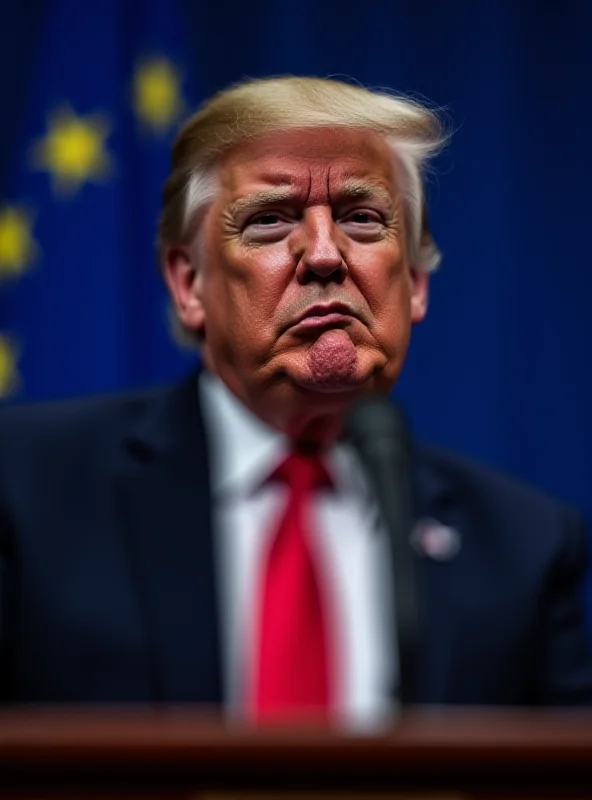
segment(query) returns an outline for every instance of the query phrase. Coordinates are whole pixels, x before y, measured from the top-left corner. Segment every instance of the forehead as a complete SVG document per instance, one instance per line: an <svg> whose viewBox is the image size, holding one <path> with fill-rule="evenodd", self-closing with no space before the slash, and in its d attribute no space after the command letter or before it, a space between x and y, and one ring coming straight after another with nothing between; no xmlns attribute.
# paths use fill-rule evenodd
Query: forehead
<svg viewBox="0 0 592 800"><path fill-rule="evenodd" d="M373 132L350 129L321 129L274 132L236 146L226 153L219 163L219 179L226 199L234 198L266 186L286 186L314 191L336 189L342 184L353 179L367 180L395 191L395 179L392 153L382 138Z"/></svg>

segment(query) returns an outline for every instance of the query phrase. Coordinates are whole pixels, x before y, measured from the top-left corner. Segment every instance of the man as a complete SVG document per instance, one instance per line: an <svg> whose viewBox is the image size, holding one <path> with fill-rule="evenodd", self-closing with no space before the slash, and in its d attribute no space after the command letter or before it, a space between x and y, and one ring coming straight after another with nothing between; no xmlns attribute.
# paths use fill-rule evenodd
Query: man
<svg viewBox="0 0 592 800"><path fill-rule="evenodd" d="M185 126L174 145L171 173L164 190L157 247L181 335L200 348L204 369L173 390L7 410L0 421L0 541L2 560L1 688L5 702L82 702L198 703L250 718L318 713L344 719L367 720L395 708L400 694L399 649L395 629L396 574L388 567L392 542L377 512L375 496L354 452L340 437L345 416L360 398L388 394L401 372L412 325L426 315L429 272L440 258L427 228L421 173L445 139L436 115L417 104L327 79L283 78L243 83L209 100ZM423 613L410 702L437 704L582 704L592 701L592 664L579 595L585 562L585 537L579 517L544 496L464 460L413 445L411 467L417 528L417 576Z"/></svg>

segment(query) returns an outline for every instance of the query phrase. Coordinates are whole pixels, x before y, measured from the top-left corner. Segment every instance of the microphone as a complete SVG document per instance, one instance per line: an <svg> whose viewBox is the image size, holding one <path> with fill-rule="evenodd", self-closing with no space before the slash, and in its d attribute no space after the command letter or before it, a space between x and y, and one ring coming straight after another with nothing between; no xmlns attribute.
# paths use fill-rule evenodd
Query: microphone
<svg viewBox="0 0 592 800"><path fill-rule="evenodd" d="M361 401L353 407L344 422L343 436L355 449L373 489L380 515L389 537L394 585L394 599L399 659L399 699L402 706L413 702L416 673L419 632L419 606L416 582L416 564L410 540L414 522L410 461L410 442L402 412L386 398L375 396Z"/></svg>

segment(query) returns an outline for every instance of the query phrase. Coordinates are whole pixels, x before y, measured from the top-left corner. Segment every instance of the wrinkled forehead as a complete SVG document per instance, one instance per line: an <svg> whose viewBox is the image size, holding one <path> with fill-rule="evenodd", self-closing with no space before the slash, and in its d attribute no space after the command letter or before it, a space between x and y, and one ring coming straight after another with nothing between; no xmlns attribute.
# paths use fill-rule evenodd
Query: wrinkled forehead
<svg viewBox="0 0 592 800"><path fill-rule="evenodd" d="M394 201L397 191L396 170L392 151L382 137L370 131L347 128L320 128L316 129L271 132L252 140L241 143L225 153L219 162L218 177L223 195L231 201L249 192L256 192L268 187L302 189L314 193L337 191L347 186L350 192L363 191L363 187L381 187Z"/></svg>

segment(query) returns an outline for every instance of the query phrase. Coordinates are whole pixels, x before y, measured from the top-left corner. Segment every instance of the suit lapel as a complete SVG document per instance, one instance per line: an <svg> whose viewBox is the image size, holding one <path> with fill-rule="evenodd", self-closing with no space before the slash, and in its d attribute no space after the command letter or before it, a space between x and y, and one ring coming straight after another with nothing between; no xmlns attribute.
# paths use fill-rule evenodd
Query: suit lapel
<svg viewBox="0 0 592 800"><path fill-rule="evenodd" d="M466 548L463 540L460 553L450 560L439 560L426 555L417 556L417 587L420 600L421 628L418 667L416 702L424 704L455 703L455 698L462 697L462 687L458 686L459 663L462 659L458 649L463 647L467 632L463 630L463 606L471 600L465 596L467 571ZM416 445L413 450L413 474L416 522L429 520L455 529L462 538L468 530L463 510L464 504L459 502L458 490L440 464L436 463L431 455Z"/></svg>
<svg viewBox="0 0 592 800"><path fill-rule="evenodd" d="M194 703L218 705L222 698L219 630L212 531L209 475L206 440L198 404L197 379L195 373L182 385L152 401L147 412L124 439L124 461L119 484L122 507L130 548L131 559L149 638L154 674L154 690L157 701L167 703Z"/></svg>
<svg viewBox="0 0 592 800"><path fill-rule="evenodd" d="M118 484L133 569L149 640L155 698L162 703L196 703L217 706L222 702L221 652L211 513L210 486L206 438L198 403L197 374L193 374L185 383L153 400L123 439L124 454ZM416 703L452 702L461 689L455 684L455 648L463 638L458 605L465 601L457 594L467 568L462 551L461 556L443 564L427 557L418 558L418 583L422 615ZM452 487L431 457L415 445L412 454L415 519L431 518L462 531L467 528Z"/></svg>

